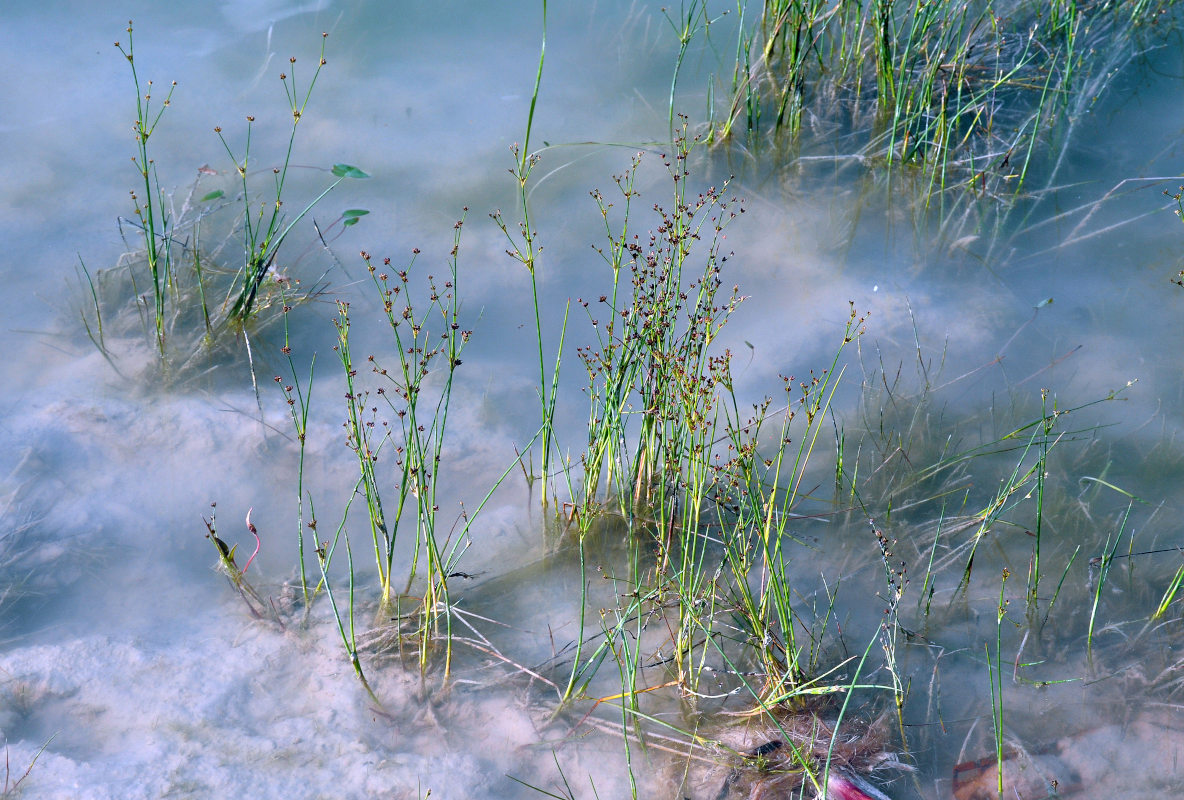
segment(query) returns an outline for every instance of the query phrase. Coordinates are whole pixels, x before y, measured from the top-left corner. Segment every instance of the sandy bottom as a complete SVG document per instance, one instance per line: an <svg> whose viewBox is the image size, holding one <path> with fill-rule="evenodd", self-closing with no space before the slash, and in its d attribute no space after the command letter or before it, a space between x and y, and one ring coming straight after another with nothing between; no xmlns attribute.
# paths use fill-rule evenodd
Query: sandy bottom
<svg viewBox="0 0 1184 800"><path fill-rule="evenodd" d="M1002 765L1004 797L1022 800L1038 800L1048 797L1069 797L1082 800L1100 800L1121 797L1178 797L1184 794L1184 766L1179 762L1184 754L1184 717L1178 708L1163 706L1133 715L1131 719L1064 737L1038 752L1009 752ZM952 793L955 800L994 800L998 797L999 769L996 759L989 757L955 767Z"/></svg>
<svg viewBox="0 0 1184 800"><path fill-rule="evenodd" d="M384 707L378 710L356 681L326 603L318 600L311 623L279 625L254 620L225 579L211 568L217 559L201 520L216 499L220 537L249 548L241 514L251 505L265 545L252 572L266 596L294 568L294 450L278 415L262 425L248 413L254 398L159 397L140 399L61 395L15 409L0 430L0 498L0 712L0 738L8 743L8 785L19 779L42 746L49 743L20 787L21 797L88 799L248 797L340 798L491 798L540 796L507 776L554 789L561 775L586 788L591 774L603 798L625 794L620 741L565 743L564 730L549 728L547 700L501 664L488 665L472 650L458 656L457 680L446 692L435 675L422 682L417 668L391 659L369 664L367 672ZM352 486L351 465L335 418L317 423L317 448L310 450L307 478L329 516L338 516ZM458 414L457 432L465 459L459 469L481 472L501 442L480 437L477 422ZM492 506L476 552L497 554L523 537L509 513ZM485 573L488 565L473 559L463 567Z"/></svg>
<svg viewBox="0 0 1184 800"><path fill-rule="evenodd" d="M57 645L35 645L13 649L0 658L0 728L8 739L11 780L19 778L45 740L53 739L21 787L23 798L281 797L370 798L451 797L482 798L539 796L506 777L552 787L559 776L547 740L562 737L546 730L546 714L531 708L524 690L501 687L434 692L426 700L418 675L392 662L370 671L385 708L380 710L370 703L354 678L338 643L317 633L281 633L255 623L237 631L222 630L212 623L187 632L186 640L167 643L105 635L88 636ZM618 796L620 773L614 774L613 742L599 747L559 747L563 773L586 787L591 772L604 797Z"/></svg>

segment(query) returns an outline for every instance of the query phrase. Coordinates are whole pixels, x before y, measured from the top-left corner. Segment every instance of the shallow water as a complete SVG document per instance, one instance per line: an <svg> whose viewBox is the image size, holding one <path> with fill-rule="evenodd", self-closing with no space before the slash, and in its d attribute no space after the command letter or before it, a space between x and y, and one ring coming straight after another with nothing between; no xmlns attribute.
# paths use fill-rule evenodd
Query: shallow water
<svg viewBox="0 0 1184 800"><path fill-rule="evenodd" d="M257 154L269 164L282 146L286 111L276 74L292 52L311 68L322 31L329 31L327 62L300 130L296 164L355 163L374 177L341 185L316 214L363 207L371 213L332 245L339 267L300 229L281 269L310 282L327 267L331 295L368 303L358 249L400 261L419 246L418 270L440 270L463 206L470 207L459 255L465 321L475 332L453 396L442 519L473 510L538 427L530 282L487 213L515 208L509 146L522 138L541 33L534 3L433 5L263 1L253 3L129 5L116 14L84 4L39 4L9 11L0 36L12 84L0 130L5 331L0 463L5 501L0 539L0 728L8 743L11 785L45 744L21 796L55 798L257 796L536 797L515 779L561 792L561 771L577 796L629 796L623 741L579 717L553 719L553 692L521 670L544 671L577 635L579 577L570 558L549 550L534 491L514 472L478 516L461 568L460 609L497 650L459 647L451 689L394 656L365 656L380 709L358 685L324 602L307 625L258 621L215 566L202 517L216 510L219 535L245 556L254 546L242 520L249 507L264 544L251 572L262 594L283 609L296 558L296 445L273 374L286 370L276 327L256 337L261 411L242 355L162 389L139 337L117 344L117 374L86 339L75 312L87 302L74 268L109 269L125 250L115 218L129 215L132 92L126 64L111 45L134 17L141 75L179 86L153 142L163 185L185 191L201 166L227 169L213 126L241 138L244 115L258 116ZM823 660L830 666L873 645L866 680L888 681L877 639L886 582L867 516L874 516L908 573L896 659L910 686L903 713L914 772L888 785L893 797L950 798L955 767L995 753L988 659L999 658L1007 745L1072 761L1079 781L1175 792L1176 727L1141 710L1178 701L1179 604L1156 630L1141 632L1179 563L1184 387L1180 365L1179 222L1166 208L1181 158L1180 55L1165 49L1128 75L1083 118L1058 188L1001 242L970 239L936 245L915 231L890 194L862 191L860 178L785 180L737 155L704 154L691 167L705 184L735 173L747 213L728 230L729 274L747 298L723 334L742 399L779 391L779 376L829 365L852 302L869 315L865 335L848 351L833 426L862 451L866 511L801 521L791 569L805 608L838 588ZM655 5L620 2L551 7L545 72L532 142L545 145L531 197L544 249L539 271L545 329L558 331L567 300L603 293L602 223L587 191L608 188L636 150L651 151L638 183L646 201L668 194L654 153L667 136L666 95L676 42ZM957 591L971 533L957 523L982 509L1021 456L1005 450L915 484L910 476L946 454L995 441L1040 415L1041 389L1068 414L1048 472L1039 597L1057 599L1040 634L1025 638L1023 603L1035 521L1032 502L1016 506L981 544L966 591ZM319 354L304 478L325 531L342 518L357 466L345 445L331 301L302 305L289 317L297 363ZM630 753L641 796L672 796L680 765L660 748ZM561 447L577 450L585 411L578 361L564 364L571 390L559 407ZM720 56L694 50L682 80L685 109L703 108L702 81ZM355 352L390 352L377 320L357 314ZM1093 654L1085 646L1102 554L1117 539L1117 555L1097 597ZM813 475L825 501L834 480L828 434ZM1118 776L1086 773L1080 752L1104 751ZM573 306L567 352L590 339L587 318ZM316 192L324 173L299 170L293 197ZM1138 756L1157 735L1163 749L1143 776ZM594 557L611 571L624 555L609 541ZM675 720L675 700L646 698L649 711ZM930 601L922 585L930 559L941 567ZM361 589L360 624L370 621L374 596ZM371 554L355 544L354 557L367 577ZM996 616L1005 566L1007 618ZM602 693L620 691L610 664Z"/></svg>

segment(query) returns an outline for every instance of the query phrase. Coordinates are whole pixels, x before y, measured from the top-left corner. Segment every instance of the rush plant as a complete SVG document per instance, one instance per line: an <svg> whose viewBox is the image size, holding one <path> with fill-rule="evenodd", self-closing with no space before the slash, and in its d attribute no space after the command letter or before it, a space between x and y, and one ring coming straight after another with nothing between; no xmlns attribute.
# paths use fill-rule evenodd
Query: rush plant
<svg viewBox="0 0 1184 800"><path fill-rule="evenodd" d="M326 34L322 34L318 63L306 85L297 81L295 57L289 60L288 70L280 75L292 123L282 158L273 166L259 166L251 149L256 118L247 116L247 134L239 152L219 127L214 129L232 162L238 189L229 196L225 187L201 193L218 174L204 165L185 195L166 191L151 147L167 108L172 104L176 82L162 95L142 75L134 50L133 25L129 21L126 41L114 43L130 66L136 99L134 167L137 173L137 187L131 191L133 218L127 221L137 235L115 270L79 269L92 311L81 316L89 338L114 366L114 344L138 324L148 333L161 363L175 374L200 363L225 339L241 339L251 359L246 326L263 307L282 304L287 308L320 290L320 286L298 291L298 281L276 273L280 250L294 230L342 181L369 177L364 171L344 163L325 170L333 179L293 215L285 208L300 121L304 118L325 59ZM326 244L369 212L364 209L349 209L316 229L322 243ZM233 231L227 241L210 231L237 208L242 208L237 221L219 228ZM241 236L242 260L228 256L227 242ZM270 177L270 187L261 186L264 173ZM130 294L134 313L126 313Z"/></svg>
<svg viewBox="0 0 1184 800"><path fill-rule="evenodd" d="M149 153L149 141L170 104L177 82L172 82L164 98L153 105L153 82L149 80L142 82L134 57L133 23L128 20L126 49L120 42L114 42L129 64L136 93L136 118L134 124L137 152L132 160L140 179L139 189L130 191L137 226L141 232L146 262L150 278L153 304L153 323L155 342L161 356L165 353L165 320L170 291L174 286L173 219L166 196L161 189L156 163Z"/></svg>
<svg viewBox="0 0 1184 800"><path fill-rule="evenodd" d="M436 634L444 634L446 672L451 658L451 608L448 581L465 546L464 536L452 538L438 529L440 473L454 379L472 331L462 328L458 290L458 256L463 219L455 225L455 236L446 273L442 279L430 274L423 277L427 291L422 294L412 286L418 249L405 267L393 266L389 258L376 265L369 254L362 254L388 329L396 362L386 367L373 354L365 359L371 375L363 384L351 349L351 305L341 300L338 305L338 353L346 381L347 441L359 467L358 493L364 500L380 591L380 616L402 606L413 585L422 584L417 608L412 614L421 667L426 667L427 652ZM396 563L400 531L412 527L411 553L404 569ZM401 576L406 581L400 589L395 583Z"/></svg>

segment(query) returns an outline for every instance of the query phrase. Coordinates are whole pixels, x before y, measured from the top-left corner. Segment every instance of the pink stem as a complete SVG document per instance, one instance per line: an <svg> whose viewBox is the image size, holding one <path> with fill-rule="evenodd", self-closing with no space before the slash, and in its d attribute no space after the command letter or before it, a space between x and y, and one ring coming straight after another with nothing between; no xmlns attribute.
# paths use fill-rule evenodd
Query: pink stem
<svg viewBox="0 0 1184 800"><path fill-rule="evenodd" d="M256 548L242 569L240 574L245 574L254 559L260 550L261 545L261 541L256 528L251 521L251 515L253 507L248 510L246 517L246 524L249 531L256 540Z"/></svg>

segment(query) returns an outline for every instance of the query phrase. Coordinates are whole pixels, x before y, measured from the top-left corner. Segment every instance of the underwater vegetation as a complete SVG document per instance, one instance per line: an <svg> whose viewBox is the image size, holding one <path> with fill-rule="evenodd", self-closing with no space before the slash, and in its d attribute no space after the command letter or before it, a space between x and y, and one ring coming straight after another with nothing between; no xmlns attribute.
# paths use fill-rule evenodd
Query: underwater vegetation
<svg viewBox="0 0 1184 800"><path fill-rule="evenodd" d="M768 0L756 5L742 1L736 4L734 63L730 76L723 70L709 106L708 139L745 150L774 169L801 174L840 171L855 178L864 173L896 185L896 201L909 203L914 224L949 242L992 229L996 239L1004 232L1015 203L1045 196L1057 186L1082 122L1125 67L1166 44L1173 35L1175 0L1116 2L1110 0L1034 2L1027 0L984 2ZM687 33L708 30L712 23L707 3L684 4L679 22Z"/></svg>

